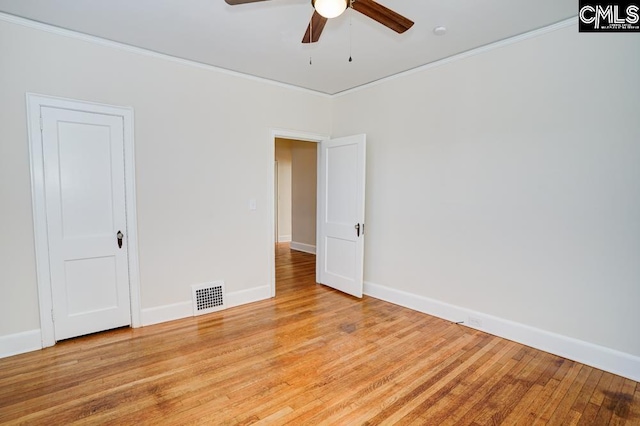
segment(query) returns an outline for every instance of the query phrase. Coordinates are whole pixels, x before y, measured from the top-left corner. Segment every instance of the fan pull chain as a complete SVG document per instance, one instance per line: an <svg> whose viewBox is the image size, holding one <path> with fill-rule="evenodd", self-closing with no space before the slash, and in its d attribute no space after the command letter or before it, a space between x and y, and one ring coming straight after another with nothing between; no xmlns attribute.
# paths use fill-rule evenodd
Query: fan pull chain
<svg viewBox="0 0 640 426"><path fill-rule="evenodd" d="M309 35L309 44L311 45L313 38L313 19L311 19L309 25L309 30L310 28ZM310 56L309 65L312 65L312 56L310 53Z"/></svg>
<svg viewBox="0 0 640 426"><path fill-rule="evenodd" d="M352 62L352 19L350 16L349 21L349 56L350 54L348 61L351 62Z"/></svg>

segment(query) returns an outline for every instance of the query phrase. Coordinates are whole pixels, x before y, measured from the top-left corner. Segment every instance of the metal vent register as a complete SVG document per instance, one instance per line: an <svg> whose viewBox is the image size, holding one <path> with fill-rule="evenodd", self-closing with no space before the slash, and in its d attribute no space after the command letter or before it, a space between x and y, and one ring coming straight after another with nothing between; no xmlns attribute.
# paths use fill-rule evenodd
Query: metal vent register
<svg viewBox="0 0 640 426"><path fill-rule="evenodd" d="M225 308L224 293L224 282L220 281L216 282L196 285L192 285L193 315L195 316L217 311L221 310Z"/></svg>

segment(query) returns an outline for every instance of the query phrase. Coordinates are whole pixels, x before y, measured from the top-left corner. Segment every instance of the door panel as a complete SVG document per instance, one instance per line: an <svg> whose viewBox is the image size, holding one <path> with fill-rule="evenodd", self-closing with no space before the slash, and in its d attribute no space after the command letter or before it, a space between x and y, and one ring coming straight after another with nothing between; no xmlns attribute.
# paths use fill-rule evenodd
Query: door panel
<svg viewBox="0 0 640 426"><path fill-rule="evenodd" d="M111 284L116 281L117 276L114 256L108 257L95 257L87 259L75 259L65 261L65 271L68 313L69 317L100 311L112 309L118 305L117 288Z"/></svg>
<svg viewBox="0 0 640 426"><path fill-rule="evenodd" d="M357 135L322 142L319 177L320 209L318 247L318 274L319 282L357 297L362 297L363 290L364 230L365 162L366 135Z"/></svg>
<svg viewBox="0 0 640 426"><path fill-rule="evenodd" d="M326 250L327 255L326 262L326 271L333 275L342 279L349 280L356 275L355 267L356 267L355 255L356 251L356 243L346 239L336 238L328 236L325 241L327 245Z"/></svg>
<svg viewBox="0 0 640 426"><path fill-rule="evenodd" d="M132 324L129 297L129 280L127 260L124 170L124 138L122 117L45 107L41 109L47 219L55 339L58 340ZM117 231L124 233L122 248L118 248Z"/></svg>
<svg viewBox="0 0 640 426"><path fill-rule="evenodd" d="M82 237L88 235L111 235L114 225L112 197L104 195L112 193L112 181L110 147L111 149L110 127L84 124L80 123L58 122L58 149L60 177L60 201L64 218L63 227L63 234L64 238Z"/></svg>
<svg viewBox="0 0 640 426"><path fill-rule="evenodd" d="M358 216L356 207L358 186L357 174L358 154L358 148L357 144L351 144L347 145L340 145L328 147L326 151L327 156L326 160L327 172L327 193L330 197L327 204L327 223L339 225L353 225Z"/></svg>

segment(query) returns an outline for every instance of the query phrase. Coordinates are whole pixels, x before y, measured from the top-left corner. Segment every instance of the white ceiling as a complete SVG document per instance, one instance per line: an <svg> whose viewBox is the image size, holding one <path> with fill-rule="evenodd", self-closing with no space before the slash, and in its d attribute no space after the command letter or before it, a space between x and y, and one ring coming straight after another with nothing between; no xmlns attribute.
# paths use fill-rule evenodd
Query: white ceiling
<svg viewBox="0 0 640 426"><path fill-rule="evenodd" d="M329 94L338 93L481 46L559 22L577 14L577 0L376 0L382 4L414 21L415 25L404 34L398 34L354 10L348 10L340 17L329 20L318 43L302 45L301 41L313 11L310 0L274 0L235 6L228 6L224 0L0 0L0 11L37 21L189 60ZM435 26L446 26L447 34L439 37L433 33Z"/></svg>

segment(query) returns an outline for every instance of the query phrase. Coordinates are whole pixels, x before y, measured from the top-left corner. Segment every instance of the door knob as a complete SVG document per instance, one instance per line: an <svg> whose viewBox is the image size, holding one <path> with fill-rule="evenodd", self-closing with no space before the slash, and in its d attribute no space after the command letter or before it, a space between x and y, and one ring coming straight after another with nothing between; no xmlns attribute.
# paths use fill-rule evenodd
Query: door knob
<svg viewBox="0 0 640 426"><path fill-rule="evenodd" d="M121 250L123 241L124 234L119 230L117 233L117 240L118 246Z"/></svg>
<svg viewBox="0 0 640 426"><path fill-rule="evenodd" d="M360 225L359 223L355 225L355 228L357 232L357 235L359 238L360 234Z"/></svg>

